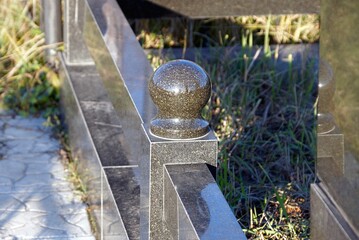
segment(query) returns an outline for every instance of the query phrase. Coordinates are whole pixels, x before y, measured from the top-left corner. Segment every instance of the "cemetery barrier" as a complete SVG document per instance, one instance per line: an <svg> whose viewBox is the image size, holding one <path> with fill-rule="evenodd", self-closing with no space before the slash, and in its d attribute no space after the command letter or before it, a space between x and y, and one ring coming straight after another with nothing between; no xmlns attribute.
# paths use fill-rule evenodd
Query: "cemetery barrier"
<svg viewBox="0 0 359 240"><path fill-rule="evenodd" d="M217 140L207 122L201 118L200 111L209 98L211 85L207 75L200 66L185 60L172 61L162 66L154 73L125 16L134 18L165 17L187 17L196 18L232 16L258 14L319 13L319 1L269 0L263 5L261 1L225 0L218 4L216 0L209 0L204 8L199 0L150 0L146 1L104 0L63 0L64 10L64 20L61 24L61 0L49 1L43 0L43 22L47 44L63 40L65 44L65 51L60 54L62 87L61 101L69 136L73 158L77 160L79 171L86 186L91 213L95 220L99 239L246 239L230 208L224 198L213 177L217 159ZM333 200L330 195L332 191L325 190L326 181L332 181L329 175L322 174L322 182L312 184L312 239L356 239L358 208L349 216L337 209L343 209L340 197ZM318 138L326 139L318 149L325 149L331 141L331 136L318 133ZM350 198L349 208L359 192L349 187L345 192ZM48 51L49 62L54 61L55 51ZM336 141L343 142L342 137L336 132ZM328 87L320 90L326 96ZM339 4L329 0L325 4ZM353 183L345 178L342 183ZM320 87L329 86L325 81ZM320 77L324 75L322 66Z"/></svg>

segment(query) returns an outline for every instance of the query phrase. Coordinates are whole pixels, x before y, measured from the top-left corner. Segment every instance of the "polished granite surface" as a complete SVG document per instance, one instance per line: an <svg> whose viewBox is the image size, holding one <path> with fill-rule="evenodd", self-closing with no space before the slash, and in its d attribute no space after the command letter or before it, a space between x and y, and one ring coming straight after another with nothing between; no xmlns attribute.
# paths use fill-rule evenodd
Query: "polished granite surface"
<svg viewBox="0 0 359 240"><path fill-rule="evenodd" d="M100 220L101 226L102 239L119 239L123 240L134 239L132 229L127 227L128 221L132 220L133 218L125 219L126 216L124 212L122 212L117 203L118 191L113 191L111 187L111 178L105 168L101 171L102 183L102 193L101 191L102 199L102 203L100 215L102 217L97 219ZM126 196L132 196L131 194ZM127 222L124 221L127 220Z"/></svg>
<svg viewBox="0 0 359 240"><path fill-rule="evenodd" d="M359 16L357 12L359 8L359 2L355 0L341 1L328 0L321 3L321 33L320 48L321 66L319 79L318 138L318 152L317 173L328 195L340 210L348 223L359 236L359 209L358 205L359 193L359 133L358 129L359 123L359 44L355 40L359 34Z"/></svg>
<svg viewBox="0 0 359 240"><path fill-rule="evenodd" d="M104 184L105 181L101 161L95 144L92 136L95 132L90 130L89 125L84 116L85 115L78 98L79 94L75 91L72 80L73 75L79 76L82 71L95 72L91 69L95 66L89 66L71 69L71 67L66 67L64 58L61 58L63 64L60 73L62 81L61 98L61 103L68 131L72 156L76 162L82 182L86 186L89 206L89 210L96 220L96 226L99 234L102 239L109 239L113 238L120 239L128 239L121 217L114 209L116 209L115 203L112 196L112 193L108 185ZM82 80L78 76L75 80ZM96 74L92 77L96 78Z"/></svg>
<svg viewBox="0 0 359 240"><path fill-rule="evenodd" d="M187 60L179 59L167 62L156 69L148 84L151 98L154 103L157 107L158 111L155 117L151 121L150 126L151 134L161 138L170 139L193 139L202 137L210 132L209 122L203 119L202 114L202 110L207 103L211 95L211 82L207 73L197 64Z"/></svg>
<svg viewBox="0 0 359 240"><path fill-rule="evenodd" d="M139 213L140 207L140 185L138 177L139 177L139 171L138 167L133 167L119 168L113 167L111 168L105 168L104 171L106 175L107 183L109 184L113 197L116 202L116 205L120 213L127 233L130 239L139 239L140 235L140 226L139 228L140 221L140 217ZM113 208L109 208L109 211L113 211Z"/></svg>
<svg viewBox="0 0 359 240"><path fill-rule="evenodd" d="M147 137L142 140L142 145L150 155L143 154L143 156L149 158L141 160L140 165L142 178L141 185L141 208L140 212L141 216L141 238L146 239L171 239L163 234L167 229L162 227L163 221L163 177L164 165L173 163L177 164L186 163L207 163L214 166L216 165L218 143L212 131L207 135L202 138L195 140L167 140L156 137L150 134L148 125L144 125L143 128Z"/></svg>
<svg viewBox="0 0 359 240"><path fill-rule="evenodd" d="M130 157L127 153L126 141L124 139L122 127L120 120L115 111L101 82L94 66L89 65L84 67L72 66L68 66L69 74L72 80L72 85L82 110L83 115L86 120L89 133L90 133L102 166L113 166L136 165L138 164L136 160Z"/></svg>
<svg viewBox="0 0 359 240"><path fill-rule="evenodd" d="M101 198L97 193L101 191L101 177L99 173L101 173L101 167L97 152L94 148L91 139L90 131L84 123L84 118L83 113L80 108L78 99L75 94L73 86L70 80L70 76L67 68L63 65L60 71L60 76L62 80L61 97L61 105L66 124L68 135L70 142L71 152L75 160L76 159L86 159L86 161L78 161L78 168L83 170L80 173L83 183L89 186L89 202L95 206L100 206ZM62 57L62 65L66 61Z"/></svg>
<svg viewBox="0 0 359 240"><path fill-rule="evenodd" d="M193 18L207 18L220 17L258 15L278 14L305 13L318 13L320 0L303 0L299 1L293 0L269 0L265 1L259 0L253 0L249 1L243 0L224 0L220 1L216 0L184 0L180 1L174 0L148 0L151 2L168 9L181 15Z"/></svg>
<svg viewBox="0 0 359 240"><path fill-rule="evenodd" d="M149 99L148 82L153 72L152 68L136 38L130 26L122 12L119 8L116 1L110 0L88 0L88 7L85 8L85 15L86 19L83 31L85 41L89 49L89 51L95 62L111 101L119 114L124 114L123 118L127 117L126 115L133 112L125 112L130 108L136 108L136 113L140 118L140 122L147 122L154 116L155 108L153 104ZM126 92L130 93L129 99L125 98ZM134 116L130 115L128 119L134 121Z"/></svg>
<svg viewBox="0 0 359 240"><path fill-rule="evenodd" d="M357 239L355 232L351 228L342 214L338 209L333 203L326 193L326 189L323 189L323 185L319 183L320 184L314 184L312 185L310 194L311 198L311 209L315 211L315 212L311 214L311 234L310 238L314 240L325 240L329 239L344 240L353 240Z"/></svg>
<svg viewBox="0 0 359 240"><path fill-rule="evenodd" d="M73 100L66 105L68 122L71 128L75 148L82 152L73 152L88 164L82 170L94 179L98 180L100 175L101 189L93 189L91 194L98 196L102 194L101 202L101 231L109 237L117 235L127 236L131 239L171 239L169 231L163 224L163 173L165 164L182 163L205 163L215 166L217 157L217 139L211 130L207 135L195 140L191 139L171 141L153 136L149 131L150 120L155 116L155 106L149 96L148 83L153 71L145 55L122 12L118 7L115 0L79 0L84 7L84 23L79 25L90 54L96 65L67 66L67 76L69 80L65 88L67 92L65 98ZM109 226L122 226L126 227L124 231L118 232ZM237 230L241 231L241 227L237 224ZM117 205L117 211L113 210Z"/></svg>
<svg viewBox="0 0 359 240"><path fill-rule="evenodd" d="M237 221L227 203L216 182L210 173L206 164L169 164L165 166L165 172L164 183L165 187L164 196L164 216L166 223L171 231L173 239L229 239L247 239L239 227Z"/></svg>
<svg viewBox="0 0 359 240"><path fill-rule="evenodd" d="M84 10L85 2L82 0L64 0L64 9L65 9L63 18L64 22L63 26L64 36L64 47L65 45L64 57L67 65L86 64L93 64L93 60L89 54L87 48L84 44L81 30L83 26L84 20Z"/></svg>
<svg viewBox="0 0 359 240"><path fill-rule="evenodd" d="M209 163L215 165L217 157L217 140L211 131L203 140L172 141L160 140L150 134L147 123L154 117L155 107L149 95L148 82L153 72L139 44L122 12L118 9L115 1L111 0L94 1L90 0L85 11L86 19L83 30L85 39L100 75L111 102L120 119L124 138L127 142L127 151L128 159L137 159L141 173L141 238L166 239L162 225L163 165L167 163L196 162Z"/></svg>

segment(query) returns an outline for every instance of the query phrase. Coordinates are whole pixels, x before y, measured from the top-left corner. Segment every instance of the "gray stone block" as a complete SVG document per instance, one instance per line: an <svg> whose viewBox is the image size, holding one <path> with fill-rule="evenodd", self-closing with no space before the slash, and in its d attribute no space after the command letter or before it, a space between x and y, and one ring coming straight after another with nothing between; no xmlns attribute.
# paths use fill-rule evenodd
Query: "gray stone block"
<svg viewBox="0 0 359 240"><path fill-rule="evenodd" d="M322 188L321 184L312 184L311 187L311 239L320 240L334 239L339 240L353 240L358 239L358 237L348 223L348 218L344 215L342 215L341 210L336 207L333 201L328 198Z"/></svg>
<svg viewBox="0 0 359 240"><path fill-rule="evenodd" d="M19 211L1 211L0 218L0 237L5 239L5 237L38 239L45 238L61 238L65 239L69 237L89 237L91 233L90 225L89 224L87 214L69 214L47 213L30 212L32 214L24 214Z"/></svg>
<svg viewBox="0 0 359 240"><path fill-rule="evenodd" d="M46 213L55 212L65 214L69 214L86 213L86 207L79 197L80 196L75 196L73 192L13 192L9 193L0 193L0 211L22 211L27 212L31 215L31 212L41 212Z"/></svg>

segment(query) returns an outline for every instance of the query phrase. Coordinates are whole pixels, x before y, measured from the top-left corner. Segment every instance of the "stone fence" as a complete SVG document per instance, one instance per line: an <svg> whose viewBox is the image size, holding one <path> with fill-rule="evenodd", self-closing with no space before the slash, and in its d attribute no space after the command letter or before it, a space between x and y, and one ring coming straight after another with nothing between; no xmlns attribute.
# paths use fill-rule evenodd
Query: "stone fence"
<svg viewBox="0 0 359 240"><path fill-rule="evenodd" d="M217 140L207 122L201 118L200 112L210 95L210 80L201 67L192 62L180 60L170 62L153 71L124 14L134 17L173 16L197 18L261 14L316 13L321 12L325 40L321 52L329 69L334 65L341 65L334 72L321 66L319 99L332 103L335 96L334 75L340 75L344 81L349 77L343 73L352 72L352 80L359 77L349 63L346 67L330 57L341 56L330 43L339 44L345 54L345 42L341 45L336 36L356 39L358 22L353 19L351 24L343 20L347 27L335 28L338 33L329 35L332 27L331 9L338 10L337 19L344 18L339 9L344 9L348 17L354 16L359 6L355 0L346 1L342 4L332 0L322 1L320 10L318 1L300 0L273 0L263 1L225 0L219 5L217 0L209 0L204 8L203 1L195 0L188 1L162 0L135 1L113 0L64 0L64 22L61 21L61 1L43 1L44 12L43 17L47 44L63 40L65 44L65 51L60 54L62 87L62 106L68 130L73 157L78 160L79 169L88 189L90 208L96 220L99 239L245 239L245 236L225 200L213 177L217 159ZM343 100L342 105L351 104L353 111L339 123L335 123L333 104L322 107L323 114L319 116L321 126L335 126L335 131L318 132L318 157L319 178L323 182L312 184L312 239L358 239L358 207L354 205L358 197L358 152L355 143L359 138L355 131L347 131L347 127L357 118L358 100L348 103ZM351 84L352 89L346 88L349 84L338 85L338 88L350 92L359 91L355 84ZM353 54L344 57L357 63L359 54ZM55 51L48 51L49 60L53 62ZM344 195L336 194L340 183Z"/></svg>

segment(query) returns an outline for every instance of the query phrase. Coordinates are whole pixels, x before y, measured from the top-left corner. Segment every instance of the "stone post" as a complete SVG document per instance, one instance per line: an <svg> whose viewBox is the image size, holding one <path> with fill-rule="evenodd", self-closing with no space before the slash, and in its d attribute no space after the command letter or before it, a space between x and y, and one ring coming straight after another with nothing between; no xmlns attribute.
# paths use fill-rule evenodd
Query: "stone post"
<svg viewBox="0 0 359 240"><path fill-rule="evenodd" d="M319 82L318 111L317 160L316 172L319 180L311 186L311 239L315 240L330 239L359 239L359 209L358 205L359 193L359 133L358 129L359 123L359 67L359 45L357 41L353 41L359 34L359 18L357 12L359 1L355 0L338 1L334 0L323 0L320 4L320 61L325 63L320 66Z"/></svg>
<svg viewBox="0 0 359 240"><path fill-rule="evenodd" d="M150 80L149 85L149 89L151 97L158 109L156 117L148 124L144 124L144 130L148 139L141 144L149 154L149 159L142 159L140 163L141 173L141 207L140 211L141 233L141 239L171 239L170 232L166 226L164 218L164 181L165 165L205 163L215 166L217 158L217 139L209 128L209 124L201 116L201 111L209 99L211 91L211 84L208 76L204 70L195 63L185 60L177 60L166 63L157 69Z"/></svg>
<svg viewBox="0 0 359 240"><path fill-rule="evenodd" d="M83 36L83 31L85 19L85 12L86 4L85 0L64 0L65 11L64 16L64 31L65 57L67 65L86 65L93 64L93 61L84 42ZM46 0L44 1L50 1Z"/></svg>
<svg viewBox="0 0 359 240"><path fill-rule="evenodd" d="M150 94L153 101L158 108L158 114L151 122L150 130L153 135L163 138L174 139L180 139L199 138L205 136L209 131L209 123L201 117L201 111L208 101L211 93L211 83L209 77L203 69L195 63L185 60L175 60L163 65L157 69L150 81L149 86Z"/></svg>
<svg viewBox="0 0 359 240"><path fill-rule="evenodd" d="M47 48L46 53L46 58L49 63L53 64L56 58L57 50L56 44L62 42L62 19L61 4L61 0L41 0L42 7L42 11L43 10L41 19L42 23L41 23L43 31L45 32L45 41L47 45L52 45L51 47Z"/></svg>

